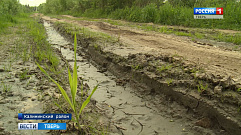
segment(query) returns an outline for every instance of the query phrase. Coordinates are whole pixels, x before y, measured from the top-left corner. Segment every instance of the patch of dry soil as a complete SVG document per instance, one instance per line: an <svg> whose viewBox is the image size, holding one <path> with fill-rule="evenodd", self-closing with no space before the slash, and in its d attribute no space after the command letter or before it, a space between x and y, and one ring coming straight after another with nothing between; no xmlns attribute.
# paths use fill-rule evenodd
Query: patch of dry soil
<svg viewBox="0 0 241 135"><path fill-rule="evenodd" d="M186 62L192 64L198 65L203 67L209 73L215 76L220 76L224 78L230 77L237 83L241 84L241 53L232 51L223 50L214 46L209 46L201 45L194 43L190 41L184 40L180 37L150 32L146 32L138 30L134 30L130 28L126 27L121 27L113 26L110 24L101 22L78 21L63 19L56 19L45 16L43 16L43 19L48 20L64 22L68 22L73 24L82 26L90 28L94 31L98 31L110 34L115 36L119 36L121 42L128 45L129 48L132 48L132 51L128 52L119 51L120 55L127 55L130 53L147 53L158 56L163 55L171 56L176 55L186 58Z"/></svg>
<svg viewBox="0 0 241 135"><path fill-rule="evenodd" d="M197 76L197 77L209 82L208 83L212 84L211 89L212 94L204 98L202 96L188 92L180 86L180 90L169 90L175 93L168 92L168 89L162 91L166 94L171 93L174 99L179 101L183 99L182 103L188 107L192 106L193 112L196 109L201 112L206 112L202 116L208 115L214 111L214 115L219 114L216 117L219 123L215 120L207 120L205 117L196 122L197 125L202 125L202 127L209 127L208 121L222 125L226 129L230 132L237 134L240 129L239 119L237 113L237 104L241 103L240 100L240 94L234 92L234 96L230 95L229 104L224 104L223 99L227 93L224 92L230 89L236 91L237 88L241 88L241 60L241 53L233 51L225 50L215 46L203 45L198 44L184 38L172 35L168 35L152 32L148 32L137 30L124 26L116 26L103 22L79 21L68 19L58 19L42 16L42 19L53 22L59 21L60 22L64 22L82 27L86 27L95 32L101 32L109 34L118 38L120 43L119 45L113 44L102 47L101 54L98 51L90 50L91 56L96 57L95 59L101 63L101 61L106 62L103 57L109 52L115 55L123 57L128 62L132 61L137 64L146 60L147 61L151 59L151 62L155 61L159 61L160 58L164 57L164 59L171 59L175 56L181 57L184 67L198 67L206 72L204 73L206 74ZM157 91L162 85L157 81L155 81L162 78L144 71L139 73L140 78L146 75L144 79L146 84L150 87L155 87ZM190 80L179 80L188 87L186 81L195 81L188 78ZM230 122L235 125L236 129L229 125L225 124L225 120L228 124ZM154 83L158 82L156 85L146 83L148 82ZM232 100L233 97L238 97L237 100ZM198 104L196 105L192 105L192 102ZM106 67L112 68L111 66L107 65ZM220 92L224 95L219 96ZM115 57L110 57L110 59L114 59ZM141 58L139 62L137 58ZM138 73L134 75L138 75ZM145 55L138 55L143 54Z"/></svg>

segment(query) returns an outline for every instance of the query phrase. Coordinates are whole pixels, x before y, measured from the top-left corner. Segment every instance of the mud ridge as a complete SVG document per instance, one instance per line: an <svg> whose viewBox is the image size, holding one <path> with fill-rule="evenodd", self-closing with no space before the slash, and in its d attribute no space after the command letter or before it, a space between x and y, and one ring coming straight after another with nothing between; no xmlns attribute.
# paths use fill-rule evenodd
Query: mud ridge
<svg viewBox="0 0 241 135"><path fill-rule="evenodd" d="M177 88L174 86L168 86L167 82L159 81L157 79L152 77L145 73L144 72L132 71L130 66L123 65L119 63L108 60L109 59L119 57L117 56L113 56L113 54L110 54L114 57L111 57L107 54L102 52L102 53L94 48L93 46L89 46L87 52L90 56L90 58L100 65L105 68L112 73L117 76L126 78L130 78L130 76L135 76L131 79L134 79L135 83L139 83L144 84L150 88L150 89L154 90L156 94L164 94L167 96L172 98L172 100L176 101L188 108L192 110L193 112L205 117L216 120L215 122L219 122L217 123L212 123L217 126L221 126L231 134L237 134L241 133L240 122L234 119L233 119L224 111L221 108L215 107L215 104L211 102L201 98L198 94L194 93L192 94L194 95L185 94L187 93L181 89L186 89L186 87L181 88L181 87ZM127 75L124 77L123 74Z"/></svg>
<svg viewBox="0 0 241 135"><path fill-rule="evenodd" d="M116 76L123 78L125 78L121 80L127 80L133 84L143 85L143 84L149 87L149 93L164 94L171 98L171 99L176 101L188 108L192 112L201 116L209 118L213 121L212 124L213 127L217 127L221 129L225 129L228 133L233 134L239 134L241 131L241 127L240 123L234 116L230 116L227 112L221 109L225 107L216 99L214 103L207 99L214 98L208 96L204 97L199 95L199 94L194 92L188 93L185 91L189 85L182 81L183 85L177 83L173 85L169 86L167 82L161 80L154 75L147 72L137 70L133 70L128 59L110 52L104 52L101 48L97 49L93 46L89 45L93 42L91 40L85 39L79 35L78 38L78 42L83 48L79 50L79 54L83 53L82 50L87 54L89 59L94 61L97 64L104 70L108 70ZM55 26L58 31L63 35L69 39L73 41L73 36L67 33L63 27L59 26ZM139 55L145 55L144 53Z"/></svg>

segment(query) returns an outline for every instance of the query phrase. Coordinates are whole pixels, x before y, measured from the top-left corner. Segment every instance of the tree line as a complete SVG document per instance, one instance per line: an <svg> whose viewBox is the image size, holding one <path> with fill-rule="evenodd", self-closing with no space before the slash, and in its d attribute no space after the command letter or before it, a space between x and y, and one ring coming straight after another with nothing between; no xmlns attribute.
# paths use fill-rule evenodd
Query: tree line
<svg viewBox="0 0 241 135"><path fill-rule="evenodd" d="M33 12L33 7L29 7L28 5L21 5L18 0L0 0L0 33L3 32L4 29L10 25L12 25L9 23L17 23L17 19L14 17L19 16L25 14L23 13L28 13Z"/></svg>
<svg viewBox="0 0 241 135"><path fill-rule="evenodd" d="M241 4L235 0L166 0L104 0L46 0L46 3L40 5L39 8L40 12L47 14L67 14L75 16L89 17L98 18L103 18L118 19L136 22L150 22L162 24L167 25L178 25L192 27L214 28L229 29L240 29L241 17ZM224 7L224 19L220 20L194 20L193 13L193 7Z"/></svg>
<svg viewBox="0 0 241 135"><path fill-rule="evenodd" d="M136 6L139 7L144 7L150 4L155 4L157 8L158 8L164 4L167 3L171 4L173 6L182 6L186 7L203 6L208 6L225 5L229 2L234 2L237 0L168 0L165 2L166 0L46 0L46 3L40 5L40 8L41 12L46 13L60 13L66 11L79 12L84 13L86 10L91 9L101 9L101 11L107 13L112 12L118 9L123 9L123 8Z"/></svg>

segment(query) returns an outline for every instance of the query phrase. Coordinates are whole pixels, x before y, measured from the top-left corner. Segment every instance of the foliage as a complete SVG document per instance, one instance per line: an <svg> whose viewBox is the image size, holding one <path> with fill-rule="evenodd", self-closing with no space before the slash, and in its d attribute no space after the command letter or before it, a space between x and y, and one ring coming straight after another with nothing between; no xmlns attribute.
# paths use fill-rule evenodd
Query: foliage
<svg viewBox="0 0 241 135"><path fill-rule="evenodd" d="M20 77L19 75L20 80L24 80L30 78L32 76L28 75L28 70L25 69L20 75Z"/></svg>
<svg viewBox="0 0 241 135"><path fill-rule="evenodd" d="M162 66L157 68L157 71L161 72L160 73L164 71L168 70L172 68L172 65L162 65Z"/></svg>
<svg viewBox="0 0 241 135"><path fill-rule="evenodd" d="M29 23L28 21L28 25L29 33L28 33L32 38L33 42L35 43L35 46L32 46L32 48L34 52L33 54L35 59L36 59L40 62L44 61L49 63L51 65L51 69L54 70L56 69L59 63L59 59L57 57L52 51L52 49L51 44L48 43L47 38L45 33L45 29L44 26L40 24L36 21L30 21Z"/></svg>
<svg viewBox="0 0 241 135"><path fill-rule="evenodd" d="M0 3L0 13L1 15L8 14L15 15L19 12L20 8L20 5L17 0L1 0Z"/></svg>
<svg viewBox="0 0 241 135"><path fill-rule="evenodd" d="M88 17L99 18L106 18L119 19L137 22L150 22L168 25L175 25L204 28L213 28L228 29L241 30L240 24L241 22L241 3L238 3L234 0L173 0L169 0L163 4L163 0L132 0L134 1L126 0L64 0L47 0L46 4L42 4L39 8L42 13L49 14L68 14L76 16ZM211 19L205 20L193 19L193 7L224 7L224 19L220 20L213 20ZM233 38L229 40L234 40Z"/></svg>
<svg viewBox="0 0 241 135"><path fill-rule="evenodd" d="M239 88L238 87L237 92L241 92L241 88Z"/></svg>
<svg viewBox="0 0 241 135"><path fill-rule="evenodd" d="M81 107L78 109L80 109L78 112L77 108L78 104L76 101L77 85L78 85L77 74L77 69L76 56L77 44L76 33L75 35L74 46L75 60L73 72L73 76L72 76L70 71L68 67L69 84L71 89L71 95L72 99L71 101L66 91L61 87L59 83L58 83L48 75L46 71L37 63L37 64L40 69L45 75L49 77L49 79L53 81L58 87L61 93L66 101L69 105L70 108L74 111L76 119L75 122L77 122L78 128L80 130L81 130L81 126L79 122L79 117L84 108L85 108L90 101L90 99L96 90L98 86L98 84L92 91L92 92L87 99L83 102ZM62 110L62 109L58 104L57 106ZM82 93L83 91L83 87L81 87L82 89Z"/></svg>
<svg viewBox="0 0 241 135"><path fill-rule="evenodd" d="M2 81L0 85L0 89L1 88L3 92L10 92L12 88L12 86Z"/></svg>
<svg viewBox="0 0 241 135"><path fill-rule="evenodd" d="M168 3L169 1L172 5L177 6L182 6L193 7L196 1L197 0L168 0Z"/></svg>
<svg viewBox="0 0 241 135"><path fill-rule="evenodd" d="M142 9L142 21L145 22L154 22L155 21L157 12L157 8L156 4L150 3L152 4L150 4L146 6Z"/></svg>
<svg viewBox="0 0 241 135"><path fill-rule="evenodd" d="M207 90L208 86L208 84L207 84L204 86L202 81L198 81L199 84L197 86L199 94L200 93L202 93Z"/></svg>
<svg viewBox="0 0 241 135"><path fill-rule="evenodd" d="M32 11L32 9L28 6L24 6L20 4L18 0L0 0L0 35L2 31L3 33L6 27L7 29L7 27L12 25L13 24L17 23L17 19L16 18L17 16L21 16L23 12L24 13L27 13Z"/></svg>

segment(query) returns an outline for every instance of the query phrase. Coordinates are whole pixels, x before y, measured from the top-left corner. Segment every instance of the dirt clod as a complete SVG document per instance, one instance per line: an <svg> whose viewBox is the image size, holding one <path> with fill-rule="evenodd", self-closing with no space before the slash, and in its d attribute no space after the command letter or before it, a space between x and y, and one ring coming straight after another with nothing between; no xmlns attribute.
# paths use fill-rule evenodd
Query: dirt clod
<svg viewBox="0 0 241 135"><path fill-rule="evenodd" d="M222 93L222 89L223 87L219 85L217 85L214 89L214 93L217 94L221 94Z"/></svg>
<svg viewBox="0 0 241 135"><path fill-rule="evenodd" d="M199 120L195 123L195 125L200 126L206 128L211 128L212 124L211 120L208 118L203 118Z"/></svg>

